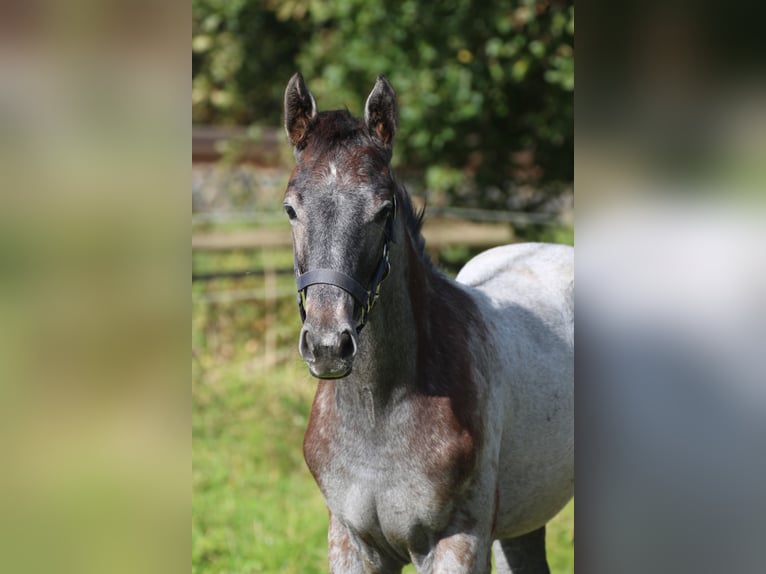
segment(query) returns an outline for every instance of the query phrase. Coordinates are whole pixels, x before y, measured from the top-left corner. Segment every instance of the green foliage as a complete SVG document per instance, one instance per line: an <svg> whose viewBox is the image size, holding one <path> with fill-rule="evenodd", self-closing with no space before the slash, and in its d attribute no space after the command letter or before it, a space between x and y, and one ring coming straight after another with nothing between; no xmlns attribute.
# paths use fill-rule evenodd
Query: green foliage
<svg viewBox="0 0 766 574"><path fill-rule="evenodd" d="M301 46L301 39L309 37L310 22L297 18L279 19L276 13L258 0L192 0L192 113L194 122L217 124L248 124L256 122L275 125L280 122L282 96L285 84L295 70L295 60Z"/></svg>
<svg viewBox="0 0 766 574"><path fill-rule="evenodd" d="M424 175L420 183L437 193L432 202L447 200L454 204L505 207L514 186L527 184L556 191L555 183L573 180L574 6L572 0L522 0L491 2L456 0L447 2L360 0L192 0L192 107L194 122L279 124L283 89L293 71L302 71L323 110L346 106L359 115L377 74L387 74L399 94L402 118L395 161Z"/></svg>
<svg viewBox="0 0 766 574"><path fill-rule="evenodd" d="M400 161L409 167L425 169L428 189L452 191L458 203L471 203L478 190L495 185L507 190L511 184L572 179L572 107L574 80L573 57L574 10L572 6L530 1L520 3L461 0L446 2L346 0L342 2L312 2L323 8L308 12L321 32L321 41L309 43L297 58L319 99L333 107L346 104L359 114L371 85L371 74L386 73L398 91L402 117L397 149ZM534 150L534 162L518 166L513 151ZM482 205L492 200L484 193Z"/></svg>
<svg viewBox="0 0 766 574"><path fill-rule="evenodd" d="M515 229L516 234L525 241L532 242L540 242L564 244L574 246L575 241L574 228L566 225L559 225L551 226L531 224L526 226L520 226Z"/></svg>
<svg viewBox="0 0 766 574"><path fill-rule="evenodd" d="M448 193L451 202L466 205L505 206L512 187L527 184L535 186L573 180L574 9L572 0L523 0L492 2L453 0L449 2L358 0L193 0L193 114L195 121L279 123L283 88L292 72L301 69L323 110L346 106L359 115L377 74L387 74L398 92L402 113L396 160L404 166L424 172L428 190Z"/></svg>

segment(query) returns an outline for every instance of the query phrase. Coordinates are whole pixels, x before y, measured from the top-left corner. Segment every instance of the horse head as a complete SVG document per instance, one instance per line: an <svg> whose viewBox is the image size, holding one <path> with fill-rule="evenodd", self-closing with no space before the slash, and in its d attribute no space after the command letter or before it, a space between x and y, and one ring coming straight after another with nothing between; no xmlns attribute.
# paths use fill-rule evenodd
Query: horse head
<svg viewBox="0 0 766 574"><path fill-rule="evenodd" d="M344 377L350 373L359 343L359 335L377 299L379 288L389 269L388 250L393 237L396 208L396 186L390 167L393 142L398 122L396 95L388 81L380 75L365 103L364 118L356 118L346 110L319 112L315 100L300 74L295 74L288 83L284 98L285 130L297 161L284 196L284 209L291 223L299 306L303 322L299 340L299 351L314 376L325 379Z"/></svg>

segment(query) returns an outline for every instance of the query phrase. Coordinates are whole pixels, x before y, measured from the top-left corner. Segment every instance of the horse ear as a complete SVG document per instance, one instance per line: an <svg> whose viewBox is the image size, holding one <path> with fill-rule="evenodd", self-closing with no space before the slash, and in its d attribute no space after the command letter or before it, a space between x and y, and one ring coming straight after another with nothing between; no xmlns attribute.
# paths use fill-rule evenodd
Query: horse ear
<svg viewBox="0 0 766 574"><path fill-rule="evenodd" d="M386 148L391 148L398 125L398 110L395 91L386 78L380 74L377 79L375 86L368 97L365 105L364 118L370 134Z"/></svg>
<svg viewBox="0 0 766 574"><path fill-rule="evenodd" d="M315 99L306 86L301 73L296 73L291 78L286 88L284 98L284 125L288 140L291 145L298 149L303 144L310 124L317 115L317 109Z"/></svg>

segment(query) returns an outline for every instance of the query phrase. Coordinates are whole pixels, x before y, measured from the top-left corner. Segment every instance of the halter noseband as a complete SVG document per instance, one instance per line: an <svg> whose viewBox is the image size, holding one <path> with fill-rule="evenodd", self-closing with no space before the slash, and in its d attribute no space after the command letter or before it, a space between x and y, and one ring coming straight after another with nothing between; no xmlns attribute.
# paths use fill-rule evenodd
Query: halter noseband
<svg viewBox="0 0 766 574"><path fill-rule="evenodd" d="M380 286L390 272L389 244L395 242L394 233L394 222L396 217L397 207L396 198L394 194L392 209L386 221L382 254L368 288L364 286L354 278L342 272L330 269L315 269L301 274L295 259L295 268L297 291L297 301L302 322L305 322L306 314L304 303L307 287L316 284L326 284L338 287L349 293L361 307L362 311L360 322L356 328L357 333L361 332L367 321L368 317L380 297Z"/></svg>

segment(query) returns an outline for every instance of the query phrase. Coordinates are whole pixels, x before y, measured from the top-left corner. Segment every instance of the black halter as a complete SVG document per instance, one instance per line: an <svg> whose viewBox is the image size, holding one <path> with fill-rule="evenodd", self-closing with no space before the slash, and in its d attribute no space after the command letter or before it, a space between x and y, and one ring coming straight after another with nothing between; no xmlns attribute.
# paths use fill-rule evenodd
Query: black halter
<svg viewBox="0 0 766 574"><path fill-rule="evenodd" d="M358 334L367 322L368 317L380 297L380 286L390 271L389 244L395 242L394 233L394 225L397 208L396 198L394 194L392 210L386 221L382 254L368 287L364 286L354 278L342 272L329 269L315 269L301 274L295 259L295 269L297 289L297 301L302 322L305 322L306 314L304 303L307 287L316 284L326 284L338 287L349 293L361 307L362 311L360 322L356 328Z"/></svg>

